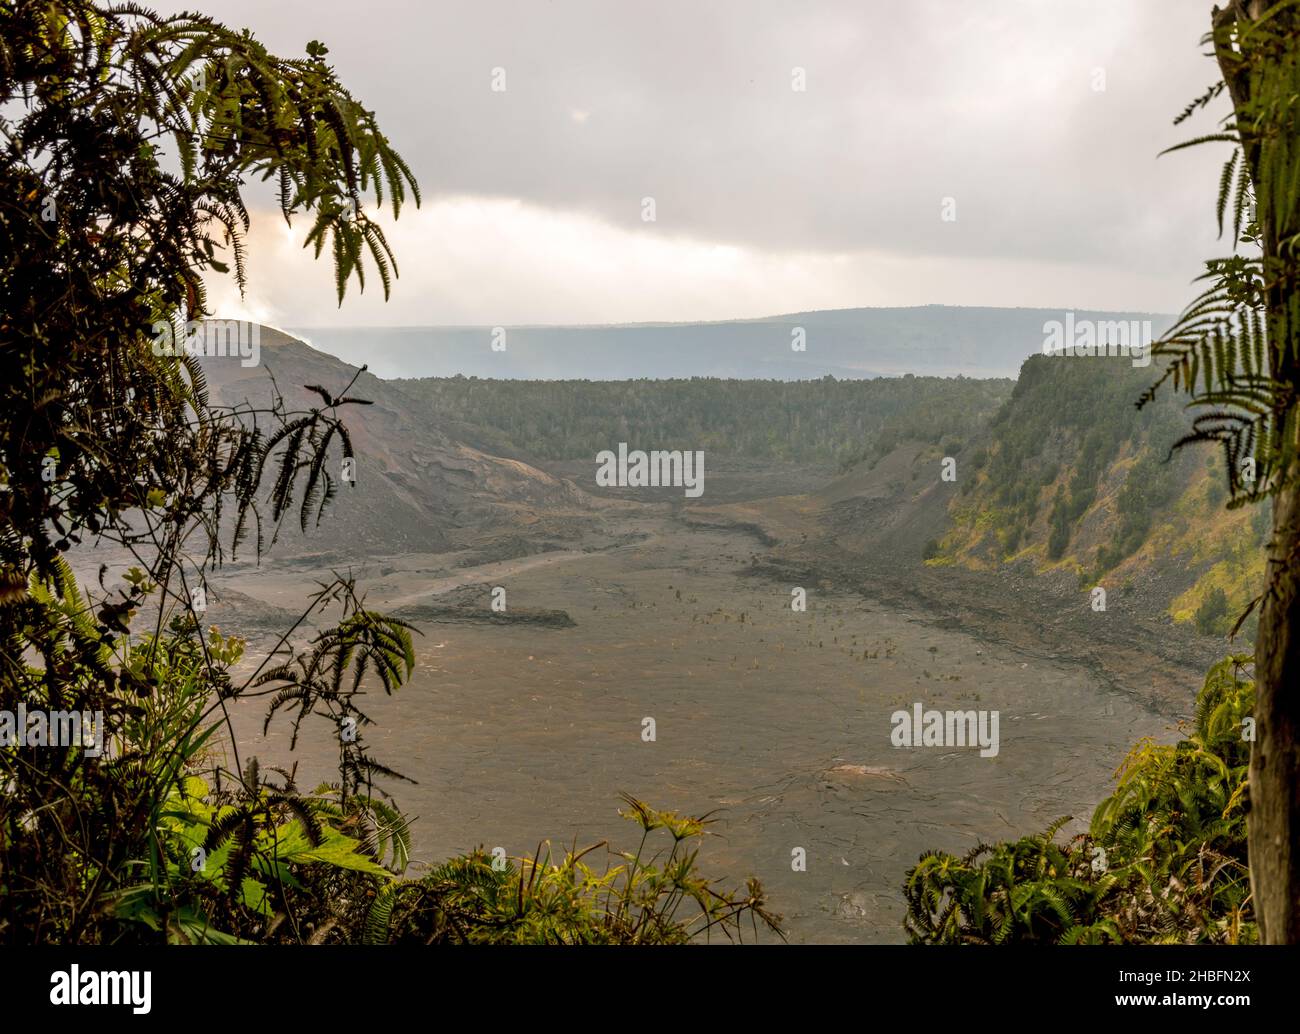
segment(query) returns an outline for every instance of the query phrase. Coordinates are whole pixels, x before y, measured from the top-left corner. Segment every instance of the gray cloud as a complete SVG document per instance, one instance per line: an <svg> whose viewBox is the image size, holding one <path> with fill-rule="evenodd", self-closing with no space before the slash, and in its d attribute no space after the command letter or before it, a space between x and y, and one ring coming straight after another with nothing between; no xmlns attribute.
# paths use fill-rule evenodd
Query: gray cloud
<svg viewBox="0 0 1300 1034"><path fill-rule="evenodd" d="M981 265L1069 265L1091 305L1126 272L1153 286L1149 309L1176 307L1204 257L1217 251L1211 216L1218 154L1190 152L1156 159L1157 151L1189 134L1170 119L1215 76L1198 43L1208 24L1209 6L1180 0L1022 0L882 2L581 2L357 3L212 0L199 8L231 24L248 26L277 51L297 54L312 37L325 41L345 82L372 108L417 173L428 198L483 195L599 221L626 232L732 245L759 253L836 256L869 253L935 264L934 301L961 293L938 275L980 278ZM642 224L639 203L647 194L657 201L657 223ZM490 90L492 69L505 68L507 91ZM957 221L940 220L941 202L955 198ZM806 70L806 92L790 89L795 67ZM403 267L423 261L407 241ZM1042 289L1059 291L1059 275L1043 277ZM998 278L991 278L989 303L998 305Z"/></svg>

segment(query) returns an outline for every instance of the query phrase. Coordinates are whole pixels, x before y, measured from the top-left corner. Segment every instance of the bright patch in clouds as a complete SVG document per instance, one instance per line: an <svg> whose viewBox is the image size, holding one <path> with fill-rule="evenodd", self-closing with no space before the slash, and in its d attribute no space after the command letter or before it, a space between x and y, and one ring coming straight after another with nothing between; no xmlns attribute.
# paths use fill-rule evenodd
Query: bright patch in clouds
<svg viewBox="0 0 1300 1034"><path fill-rule="evenodd" d="M906 257L874 252L831 253L769 250L700 240L670 232L671 211L660 205L658 222L620 228L584 212L556 210L514 200L455 197L404 210L400 221L385 220L385 231L396 253L401 274L387 305L372 266L364 294L351 283L342 310L338 310L328 247L318 262L300 243L306 219L289 230L277 212L255 211L249 242L249 293L241 300L231 277L209 279L210 300L217 316L257 320L277 326L350 325L513 325L715 320L864 305L917 305L929 303L1036 306L1048 299L1062 306L1149 309L1160 301L1160 279L1136 277L1129 271L1082 270L1079 266L964 258Z"/></svg>

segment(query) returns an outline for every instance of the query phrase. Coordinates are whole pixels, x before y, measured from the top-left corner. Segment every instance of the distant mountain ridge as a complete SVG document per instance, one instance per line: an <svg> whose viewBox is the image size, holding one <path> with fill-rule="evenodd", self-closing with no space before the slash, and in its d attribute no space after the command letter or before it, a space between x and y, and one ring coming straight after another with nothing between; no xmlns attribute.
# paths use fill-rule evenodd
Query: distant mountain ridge
<svg viewBox="0 0 1300 1034"><path fill-rule="evenodd" d="M815 311L715 322L567 326L302 328L291 331L315 347L352 363L370 362L372 371L385 378L470 376L513 379L582 379L605 380L695 377L801 379L922 375L1015 378L1025 357L1043 351L1044 325L1072 311L1079 321L1149 320L1156 335L1172 322L1171 315L1079 309L1009 308L930 305L905 308L861 308Z"/></svg>

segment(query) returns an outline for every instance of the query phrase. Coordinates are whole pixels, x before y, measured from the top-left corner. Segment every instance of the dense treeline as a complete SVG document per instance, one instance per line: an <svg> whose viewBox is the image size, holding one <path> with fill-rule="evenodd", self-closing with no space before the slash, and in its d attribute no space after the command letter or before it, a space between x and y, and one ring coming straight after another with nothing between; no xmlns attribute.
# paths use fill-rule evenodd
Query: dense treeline
<svg viewBox="0 0 1300 1034"><path fill-rule="evenodd" d="M458 435L489 451L539 460L585 459L624 440L634 447L703 450L758 460L844 464L872 453L883 439L915 438L936 443L947 437L972 435L1009 395L1013 381L906 376L898 378L796 381L699 378L660 380L593 381L585 380L528 381L469 378L427 378L394 382L405 392L428 403L430 411Z"/></svg>

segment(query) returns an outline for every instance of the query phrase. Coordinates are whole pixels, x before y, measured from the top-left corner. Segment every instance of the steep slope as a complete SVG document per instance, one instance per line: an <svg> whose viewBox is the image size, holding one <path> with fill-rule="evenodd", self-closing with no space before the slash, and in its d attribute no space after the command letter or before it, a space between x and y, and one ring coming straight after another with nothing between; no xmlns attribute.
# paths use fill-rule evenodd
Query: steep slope
<svg viewBox="0 0 1300 1034"><path fill-rule="evenodd" d="M355 485L342 484L327 517L304 538L295 512L283 525L273 555L284 556L302 552L337 552L345 558L377 552L442 551L529 529L534 536L562 535L574 518L591 517L594 501L569 482L518 461L493 456L451 438L438 427L437 414L384 381L272 328L260 328L260 365L244 367L237 358L218 356L201 360L214 404L268 408L278 387L288 410L306 410L321 403L304 385L318 384L338 395L356 378L348 394L372 402L340 410L356 448ZM341 455L330 461L336 478L341 474Z"/></svg>
<svg viewBox="0 0 1300 1034"><path fill-rule="evenodd" d="M994 569L1009 563L1041 573L1072 573L1081 585L1110 587L1139 594L1149 608L1162 610L1178 622L1195 622L1207 634L1223 634L1256 593L1262 571L1267 510L1264 506L1227 511L1221 452L1209 446L1189 446L1169 456L1169 449L1189 428L1188 418L1175 398L1165 396L1140 411L1133 404L1152 377L1150 370L1134 370L1121 360L1036 356L1025 362L1015 391L991 422L986 436L957 458L960 488L946 509L952 524L927 548L929 563Z"/></svg>

